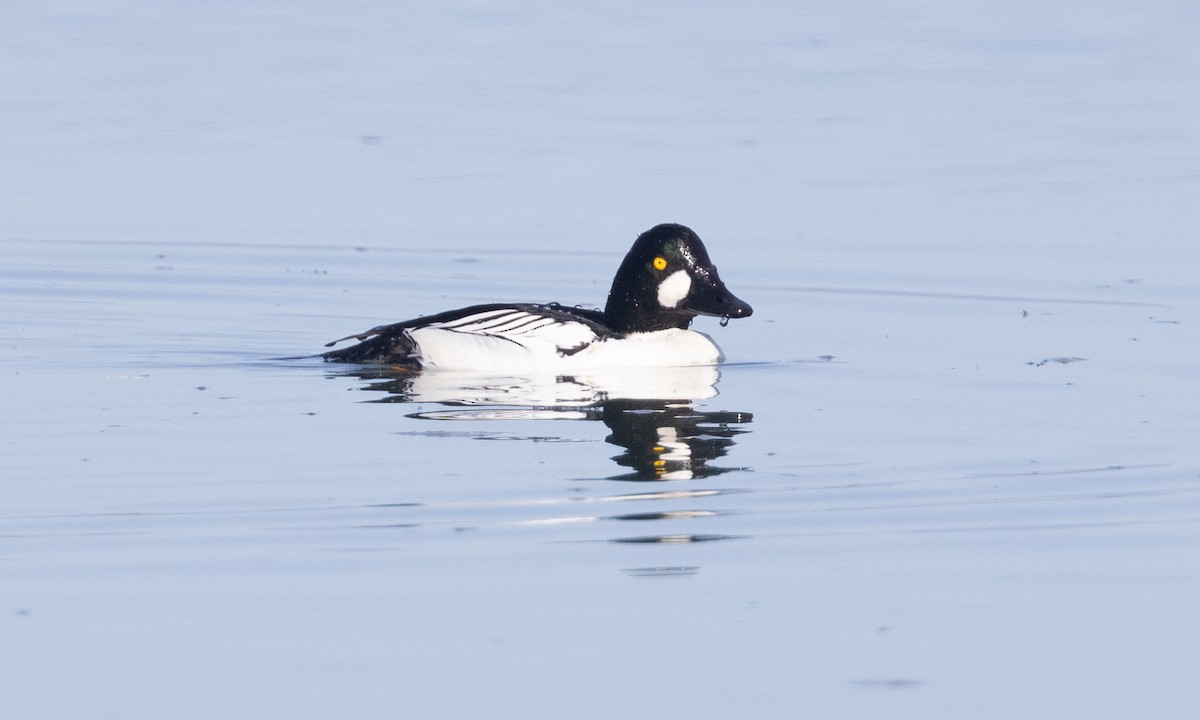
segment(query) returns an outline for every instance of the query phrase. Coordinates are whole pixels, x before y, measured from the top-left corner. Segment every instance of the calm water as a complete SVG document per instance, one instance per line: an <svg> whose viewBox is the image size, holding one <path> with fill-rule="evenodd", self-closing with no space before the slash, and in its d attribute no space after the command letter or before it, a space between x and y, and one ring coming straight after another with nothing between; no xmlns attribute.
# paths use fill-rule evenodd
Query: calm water
<svg viewBox="0 0 1200 720"><path fill-rule="evenodd" d="M63 3L6 6L1 151L8 172L0 174L0 538L0 687L7 717L844 717L848 718L1191 717L1199 703L1200 528L1198 203L1200 184L1200 55L1195 10L1166 4L850 7L613 5L593 12L533 4L327 10L323 5L143 9ZM571 378L399 376L294 357L372 325L481 301L603 302L614 268L637 233L660 221L688 222L703 236L730 289L754 305L755 316L724 326L700 320L730 359L720 369Z"/></svg>

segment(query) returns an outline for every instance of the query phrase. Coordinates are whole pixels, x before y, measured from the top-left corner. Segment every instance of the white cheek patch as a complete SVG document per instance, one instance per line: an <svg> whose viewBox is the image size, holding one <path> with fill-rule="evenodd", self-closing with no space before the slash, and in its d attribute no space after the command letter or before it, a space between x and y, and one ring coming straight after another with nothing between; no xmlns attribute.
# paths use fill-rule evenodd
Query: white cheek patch
<svg viewBox="0 0 1200 720"><path fill-rule="evenodd" d="M660 283L657 294L657 299L661 306L669 308L676 308L688 294L691 287L692 281L686 270L677 270Z"/></svg>

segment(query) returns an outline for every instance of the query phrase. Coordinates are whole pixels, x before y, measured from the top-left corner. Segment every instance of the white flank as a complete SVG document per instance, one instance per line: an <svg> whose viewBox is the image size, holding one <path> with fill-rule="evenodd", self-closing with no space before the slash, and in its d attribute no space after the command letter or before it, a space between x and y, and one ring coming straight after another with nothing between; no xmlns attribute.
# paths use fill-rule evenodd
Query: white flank
<svg viewBox="0 0 1200 720"><path fill-rule="evenodd" d="M669 308L676 308L687 295L691 287L691 278L685 270L678 270L666 278L658 287L657 298L661 306Z"/></svg>
<svg viewBox="0 0 1200 720"><path fill-rule="evenodd" d="M648 333L635 333L620 339L600 339L586 323L561 320L519 310L488 312L443 323L437 323L407 331L417 346L420 363L427 369L476 372L523 372L537 370L570 371L595 368L674 367L718 364L722 359L722 353L707 336L690 330L674 329ZM669 278L664 284L680 282ZM685 283L691 283L681 270Z"/></svg>
<svg viewBox="0 0 1200 720"><path fill-rule="evenodd" d="M563 349L579 349L596 340L596 334L584 323L559 320L541 315L517 310L487 312L443 323L437 323L407 331L417 345L422 365L427 368L449 370L470 370L509 369L541 364L560 358Z"/></svg>

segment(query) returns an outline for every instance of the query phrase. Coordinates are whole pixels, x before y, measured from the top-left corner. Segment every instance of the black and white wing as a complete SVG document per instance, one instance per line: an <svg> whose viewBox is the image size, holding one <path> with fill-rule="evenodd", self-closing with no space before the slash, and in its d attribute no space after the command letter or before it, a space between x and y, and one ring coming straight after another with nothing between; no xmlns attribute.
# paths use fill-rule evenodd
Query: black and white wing
<svg viewBox="0 0 1200 720"><path fill-rule="evenodd" d="M362 340L358 345L324 354L327 360L369 363L399 363L416 367L455 370L492 370L546 364L582 351L597 341L617 337L600 324L600 312L553 305L522 304L518 305L480 305L376 328L350 338Z"/></svg>

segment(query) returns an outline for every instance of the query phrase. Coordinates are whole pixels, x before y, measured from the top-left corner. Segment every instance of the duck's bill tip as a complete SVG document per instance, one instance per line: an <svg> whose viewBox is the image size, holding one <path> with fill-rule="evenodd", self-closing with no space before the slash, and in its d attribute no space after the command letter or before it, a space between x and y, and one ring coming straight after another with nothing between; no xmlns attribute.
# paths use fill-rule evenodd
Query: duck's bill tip
<svg viewBox="0 0 1200 720"><path fill-rule="evenodd" d="M753 314L753 308L749 305L743 302L741 302L739 307L734 311L726 314L725 317L736 319L748 317Z"/></svg>
<svg viewBox="0 0 1200 720"><path fill-rule="evenodd" d="M699 315L736 319L750 316L753 312L752 307L721 287L721 292L713 296L703 296L692 298L684 304L686 309Z"/></svg>

